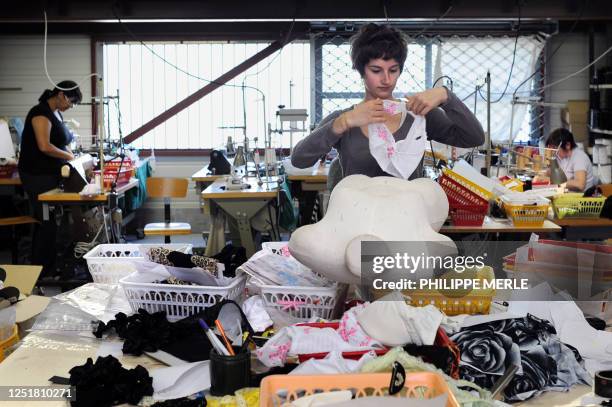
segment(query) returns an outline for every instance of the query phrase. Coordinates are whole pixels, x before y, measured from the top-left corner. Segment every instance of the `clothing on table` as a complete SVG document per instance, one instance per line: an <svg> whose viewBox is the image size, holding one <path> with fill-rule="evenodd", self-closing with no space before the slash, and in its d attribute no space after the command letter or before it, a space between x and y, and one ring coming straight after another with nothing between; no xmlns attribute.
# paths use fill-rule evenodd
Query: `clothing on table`
<svg viewBox="0 0 612 407"><path fill-rule="evenodd" d="M552 323L528 314L526 317L502 320L471 326L449 337L460 348L460 377L490 390L494 384L504 373L508 366L515 365L520 368L504 391L505 401L519 401L528 399L537 395L544 391L566 391L573 385L579 383L591 385L591 379L584 367L578 352L563 344L557 335Z"/></svg>
<svg viewBox="0 0 612 407"><path fill-rule="evenodd" d="M322 120L318 127L294 147L291 158L292 164L299 168L305 168L314 165L319 158L334 148L338 150L343 173L343 177L355 174L363 174L371 177L390 175L383 171L370 152L368 139L359 127L352 128L341 135L334 134L332 129L334 120L351 108L343 110L335 111ZM473 147L481 145L484 141L484 132L481 125L471 111L449 90L447 102L425 115L427 124L426 131L429 139L459 147ZM414 120L412 116L407 115L401 125L393 134L395 140L399 141L405 138ZM422 161L409 178L412 179L422 177Z"/></svg>
<svg viewBox="0 0 612 407"><path fill-rule="evenodd" d="M152 262L164 265L185 268L191 268L198 267L203 269L215 276L218 276L217 267L218 261L210 257L187 254L161 247L155 247L148 250L148 257Z"/></svg>
<svg viewBox="0 0 612 407"><path fill-rule="evenodd" d="M43 101L31 109L27 115L21 141L20 155L18 167L21 172L25 172L29 174L46 175L53 174L59 176L59 172L61 167L66 161L62 159L49 156L40 150L37 143L32 120L33 118L42 116L48 119L51 124L50 136L49 143L62 150L66 150L66 146L71 142L72 136L69 130L62 122L63 119L60 113L55 114L51 109L47 101Z"/></svg>
<svg viewBox="0 0 612 407"><path fill-rule="evenodd" d="M579 148L574 148L571 152L570 156L565 158L557 159L560 167L564 172L568 180L574 179L576 171L586 171L586 177L585 190L595 185L595 180L593 174L593 166L587 154Z"/></svg>

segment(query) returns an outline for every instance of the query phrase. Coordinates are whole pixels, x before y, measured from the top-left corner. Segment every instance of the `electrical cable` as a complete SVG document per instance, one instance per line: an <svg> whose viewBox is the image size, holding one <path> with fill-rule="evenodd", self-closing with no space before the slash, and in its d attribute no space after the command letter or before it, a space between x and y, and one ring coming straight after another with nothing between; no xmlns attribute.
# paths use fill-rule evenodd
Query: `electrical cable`
<svg viewBox="0 0 612 407"><path fill-rule="evenodd" d="M46 76L50 83L56 88L62 91L70 91L79 88L81 83L90 78L95 76L98 77L102 77L97 73L93 73L82 78L82 80L73 87L67 88L60 87L51 77L48 71L47 62L47 34L48 30L47 23L47 17L46 10L44 10L44 30L43 53L43 63Z"/></svg>
<svg viewBox="0 0 612 407"><path fill-rule="evenodd" d="M433 89L439 81L444 78L448 79L448 80L450 84L450 89L451 93L453 90L453 79L450 77L446 75L442 75L435 80L432 86Z"/></svg>
<svg viewBox="0 0 612 407"><path fill-rule="evenodd" d="M497 103L501 101L505 95L511 81L514 67L515 65L517 46L521 28L521 0L517 0L518 12L518 20L517 31L515 39L513 54L512 61L506 84L504 89L498 99L494 101L490 101L491 105ZM482 94L480 91L480 88L478 88L477 91L480 96L485 102L490 102Z"/></svg>
<svg viewBox="0 0 612 407"><path fill-rule="evenodd" d="M589 0L584 0L582 7L571 28L567 33L568 35L572 33L581 19L586 8L586 6ZM519 89L539 72L539 70L535 70L532 74L520 83L515 89L512 99L515 99L517 93ZM543 64L546 65L565 43L568 39L566 37L555 49L552 53L545 58ZM532 91L527 91L530 93Z"/></svg>
<svg viewBox="0 0 612 407"><path fill-rule="evenodd" d="M91 242L76 242L74 249L74 258L81 258L92 249L97 245L97 240L102 230L106 226L104 222L99 228L98 231L94 237Z"/></svg>
<svg viewBox="0 0 612 407"><path fill-rule="evenodd" d="M208 79L200 77L189 72L181 68L174 64L155 52L150 46L141 40L136 37L133 33L121 19L116 12L114 5L112 8L112 12L122 28L131 36L133 40L139 43L143 46L150 52L166 64L174 68L178 71L188 76L211 84L215 84L221 86L231 87L238 88L242 88L243 85L238 85L223 83ZM247 89L257 90L260 94L264 94L261 90L255 87L251 86L244 86ZM288 35L286 35L281 48L285 46L287 42L290 32L288 32ZM293 30L293 23L290 29Z"/></svg>
<svg viewBox="0 0 612 407"><path fill-rule="evenodd" d="M421 35L426 31L432 27L448 15L453 8L452 1L451 3L445 12L435 20L431 22L428 26L424 27L421 31L417 33L414 37L417 37Z"/></svg>
<svg viewBox="0 0 612 407"><path fill-rule="evenodd" d="M573 73L563 78L546 85L538 89L537 91L540 91L556 85L569 79L581 73L595 64L605 56L612 51L612 46L611 46L598 57L593 61L584 67Z"/></svg>

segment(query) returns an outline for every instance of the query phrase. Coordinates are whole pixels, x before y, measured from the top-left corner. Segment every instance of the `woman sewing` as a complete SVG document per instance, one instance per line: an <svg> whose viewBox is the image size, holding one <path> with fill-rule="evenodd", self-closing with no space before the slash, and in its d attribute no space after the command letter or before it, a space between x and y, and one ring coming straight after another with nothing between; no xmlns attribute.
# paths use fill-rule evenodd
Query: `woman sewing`
<svg viewBox="0 0 612 407"><path fill-rule="evenodd" d="M557 159L559 166L565 173L567 180L565 186L570 190L578 191L582 192L596 184L593 174L593 166L588 156L584 151L577 147L573 134L568 130L563 128L559 128L551 132L546 142L547 147L553 149L557 149Z"/></svg>
<svg viewBox="0 0 612 407"><path fill-rule="evenodd" d="M353 68L359 72L364 84L365 97L363 101L347 109L333 112L321 121L320 125L309 135L295 146L291 158L292 164L300 169L314 165L319 158L333 148L338 149L341 172L341 178L353 174L361 174L371 176L390 176L380 167L378 160L370 153L368 127L372 124L384 124L397 143L407 137L407 135L415 119L412 114L425 117L427 138L446 144L459 147L475 147L484 143L484 132L481 125L469 109L451 92L444 87L429 89L408 97L403 101L410 114L406 112L391 115L384 110L383 100L393 100L392 95L407 58L407 42L401 32L388 26L372 24L367 24L351 40L351 57ZM412 179L423 176L421 152L420 162L407 178Z"/></svg>
<svg viewBox="0 0 612 407"><path fill-rule="evenodd" d="M54 262L56 255L55 245L57 228L55 218L51 212L48 220L44 221L42 213L42 203L38 201L38 195L58 187L60 179L60 168L64 163L73 159L74 157L69 147L72 137L68 129L63 123L63 118L61 113L66 111L81 101L82 95L76 83L72 81L62 81L52 90L45 90L39 99L39 103L30 109L25 121L22 137L18 167L21 180L24 188L28 195L33 215L40 223L36 225L32 246L32 264L43 265L42 276L50 276L54 274Z"/></svg>

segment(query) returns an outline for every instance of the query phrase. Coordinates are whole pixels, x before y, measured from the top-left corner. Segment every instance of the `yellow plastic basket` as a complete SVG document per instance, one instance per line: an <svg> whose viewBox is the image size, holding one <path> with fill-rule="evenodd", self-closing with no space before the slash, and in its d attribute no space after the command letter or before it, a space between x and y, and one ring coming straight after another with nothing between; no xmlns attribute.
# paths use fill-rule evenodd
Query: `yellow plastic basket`
<svg viewBox="0 0 612 407"><path fill-rule="evenodd" d="M583 197L581 193L567 193L553 197L553 207L555 214L558 219L562 219L565 217L584 217L588 218L599 217L601 213L607 197Z"/></svg>
<svg viewBox="0 0 612 407"><path fill-rule="evenodd" d="M410 305L415 306L420 306L433 305L448 316L463 314L488 314L489 312L492 300L495 294L495 289L474 289L466 295L461 297L450 296L439 290L405 290L401 293L410 297ZM489 266L479 268L476 275L478 279L492 281L495 277L493 269Z"/></svg>
<svg viewBox="0 0 612 407"><path fill-rule="evenodd" d="M524 187L524 183L520 180L515 178L511 178L504 181L501 183L509 189L515 191L519 192L523 192Z"/></svg>
<svg viewBox="0 0 612 407"><path fill-rule="evenodd" d="M511 220L514 226L523 227L542 226L548 215L549 204L537 204L533 205L525 204L515 204L504 202L503 205L506 214Z"/></svg>
<svg viewBox="0 0 612 407"><path fill-rule="evenodd" d="M487 200L489 200L493 197L492 193L471 181L457 173L449 169L443 169L443 173L469 190Z"/></svg>
<svg viewBox="0 0 612 407"><path fill-rule="evenodd" d="M8 338L1 342L0 343L0 362L4 360L5 358L5 351L19 341L18 333L18 329L17 325L14 325L12 335Z"/></svg>

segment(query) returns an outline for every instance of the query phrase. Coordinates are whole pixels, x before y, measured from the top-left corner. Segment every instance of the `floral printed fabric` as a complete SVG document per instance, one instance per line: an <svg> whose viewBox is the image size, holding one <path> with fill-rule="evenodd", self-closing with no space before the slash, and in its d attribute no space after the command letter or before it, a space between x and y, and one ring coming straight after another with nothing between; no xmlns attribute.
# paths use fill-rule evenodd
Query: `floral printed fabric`
<svg viewBox="0 0 612 407"><path fill-rule="evenodd" d="M391 100L383 100L383 107L386 112L393 115L403 112L412 116L414 120L405 138L396 141L394 136L384 123L375 123L368 125L369 145L370 153L374 157L381 168L387 173L399 178L408 179L421 162L427 144L426 121L425 116L418 116L407 110L404 101L398 102Z"/></svg>
<svg viewBox="0 0 612 407"><path fill-rule="evenodd" d="M584 368L580 355L565 344L561 343L554 328L548 321L540 319L528 314L525 318L507 319L468 327L449 337L459 348L461 353L460 366L460 377L488 389L501 377L508 366L516 364L520 368L504 392L506 401L519 401L527 399L549 390L566 391L573 385L578 383L591 384L591 379Z"/></svg>

